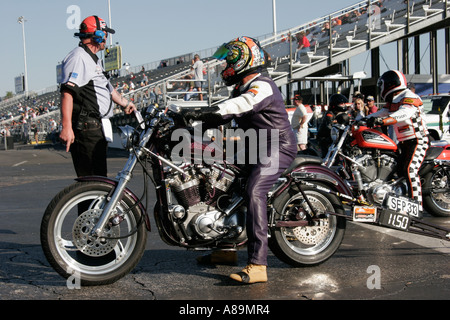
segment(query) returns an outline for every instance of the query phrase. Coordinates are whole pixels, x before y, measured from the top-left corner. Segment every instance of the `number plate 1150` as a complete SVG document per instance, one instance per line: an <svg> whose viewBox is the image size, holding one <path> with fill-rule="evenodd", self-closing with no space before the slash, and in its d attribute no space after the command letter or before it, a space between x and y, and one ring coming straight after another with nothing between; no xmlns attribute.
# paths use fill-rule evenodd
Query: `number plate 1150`
<svg viewBox="0 0 450 320"><path fill-rule="evenodd" d="M383 210L380 216L379 223L384 226L393 228L405 231L409 229L410 224L411 220L409 216L398 212L392 211L394 210Z"/></svg>

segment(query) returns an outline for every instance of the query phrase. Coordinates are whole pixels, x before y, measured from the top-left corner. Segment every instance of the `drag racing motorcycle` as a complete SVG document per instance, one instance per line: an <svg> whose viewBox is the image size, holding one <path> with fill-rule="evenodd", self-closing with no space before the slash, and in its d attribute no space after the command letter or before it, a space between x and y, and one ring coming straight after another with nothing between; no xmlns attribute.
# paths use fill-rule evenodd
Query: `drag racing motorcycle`
<svg viewBox="0 0 450 320"><path fill-rule="evenodd" d="M181 107L172 105L163 110L151 105L141 113L137 113L138 123L135 129L129 126L121 127L123 141L130 157L115 179L104 177L83 177L57 194L50 202L44 214L41 225L41 244L47 260L58 273L66 278L78 276L82 285L100 285L113 283L127 274L137 265L145 250L150 223L148 204L149 196L148 179L154 185L156 196L153 212L156 227L161 238L166 244L193 250L241 248L246 245L246 201L243 196L249 171L248 165L228 160L229 144L224 153L222 141L235 141L237 137L201 134L196 134L197 127L187 117L195 107ZM273 186L267 197L270 249L277 258L293 266L312 266L322 263L332 256L339 247L344 236L347 220L353 220L352 214L347 214L345 206L362 206L368 203L353 196L351 188L346 181L328 167L322 165L322 159L314 156L298 156ZM372 222L394 228L400 223L409 225L409 216L391 211L391 220L380 212ZM144 176L144 192L140 198L128 187L137 168L141 168ZM181 152L173 152L185 137L188 142L188 152L184 152L182 157L176 157ZM206 161L205 153L216 156L222 151L222 161ZM449 231L437 230L437 237L448 238ZM207 133L206 127L200 131Z"/></svg>
<svg viewBox="0 0 450 320"><path fill-rule="evenodd" d="M403 177L399 173L399 151L395 142L378 128L367 128L365 118L358 121L353 120L346 113L338 115L332 129L331 137L333 142L330 146L324 160L324 165L330 168L334 166L340 176L350 183L354 196L379 205L386 203L393 210L405 208L407 213L414 217L419 218L419 204L408 197L408 185ZM418 174L421 178L424 210L435 216L450 217L450 145L445 141L432 141Z"/></svg>

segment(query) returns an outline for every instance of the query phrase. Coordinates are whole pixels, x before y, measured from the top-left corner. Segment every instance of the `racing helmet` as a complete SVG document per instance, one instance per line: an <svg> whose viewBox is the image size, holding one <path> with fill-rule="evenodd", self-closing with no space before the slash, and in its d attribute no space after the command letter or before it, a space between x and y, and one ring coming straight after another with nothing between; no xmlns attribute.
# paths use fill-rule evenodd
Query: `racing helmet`
<svg viewBox="0 0 450 320"><path fill-rule="evenodd" d="M348 100L344 95L340 94L334 94L330 96L329 101L329 110L336 113L339 112L343 112L347 111L348 107L347 108Z"/></svg>
<svg viewBox="0 0 450 320"><path fill-rule="evenodd" d="M115 30L108 28L106 23L103 19L96 16L89 16L83 20L81 24L80 23L79 33L75 33L75 36L80 37L80 39L87 38L93 38L95 42L100 43L106 41L106 37L108 33L114 34Z"/></svg>
<svg viewBox="0 0 450 320"><path fill-rule="evenodd" d="M222 45L213 55L212 57L217 59L226 61L226 66L221 75L226 85L229 86L239 83L244 77L252 73L261 72L267 65L267 56L257 40L246 36L242 36Z"/></svg>
<svg viewBox="0 0 450 320"><path fill-rule="evenodd" d="M382 75L379 79L377 84L380 95L383 100L387 101L388 95L395 92L403 90L407 88L407 82L404 74L397 70L389 70Z"/></svg>

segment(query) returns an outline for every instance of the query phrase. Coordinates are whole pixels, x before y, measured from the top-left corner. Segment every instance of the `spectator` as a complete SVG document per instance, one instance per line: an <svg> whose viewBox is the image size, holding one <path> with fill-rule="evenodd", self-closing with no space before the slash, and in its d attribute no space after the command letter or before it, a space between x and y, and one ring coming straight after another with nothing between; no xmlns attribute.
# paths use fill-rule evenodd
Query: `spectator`
<svg viewBox="0 0 450 320"><path fill-rule="evenodd" d="M1 131L1 135L4 137L10 137L11 135L10 131L8 127L9 126L5 126Z"/></svg>
<svg viewBox="0 0 450 320"><path fill-rule="evenodd" d="M352 111L356 110L356 106L355 103L356 99L363 99L364 101L364 96L361 92L357 91L352 95L352 104L350 108L351 112Z"/></svg>
<svg viewBox="0 0 450 320"><path fill-rule="evenodd" d="M302 151L306 149L308 137L308 123L309 119L306 108L303 104L303 98L297 94L294 98L294 105L296 106L296 110L295 110L291 120L291 126L295 134L296 134L298 150Z"/></svg>
<svg viewBox="0 0 450 320"><path fill-rule="evenodd" d="M130 92L135 90L135 86L134 82L130 80L129 90Z"/></svg>
<svg viewBox="0 0 450 320"><path fill-rule="evenodd" d="M371 114L377 112L378 110L377 106L375 105L375 101L373 96L368 96L367 99L367 110L368 114Z"/></svg>
<svg viewBox="0 0 450 320"><path fill-rule="evenodd" d="M38 133L38 128L36 124L34 122L31 127L31 130L33 133L34 140L37 146L39 144Z"/></svg>
<svg viewBox="0 0 450 320"><path fill-rule="evenodd" d="M374 29L380 29L381 27L381 17L380 15L381 11L380 7L375 4L372 4L371 8L372 10L373 11L369 13L369 26L370 26Z"/></svg>
<svg viewBox="0 0 450 320"><path fill-rule="evenodd" d="M141 84L144 86L148 85L148 78L146 74L144 72L143 77Z"/></svg>
<svg viewBox="0 0 450 320"><path fill-rule="evenodd" d="M321 35L320 36L321 38L325 37L329 37L330 35L330 26L329 22L325 22L321 31ZM331 32L334 34L335 32L336 31Z"/></svg>
<svg viewBox="0 0 450 320"><path fill-rule="evenodd" d="M347 24L352 22L352 20L349 12L347 12L342 16L341 21L342 24Z"/></svg>
<svg viewBox="0 0 450 320"><path fill-rule="evenodd" d="M362 98L356 98L354 102L354 110L352 111L352 115L356 121L360 119L363 118L368 115L364 102Z"/></svg>
<svg viewBox="0 0 450 320"><path fill-rule="evenodd" d="M338 26L342 25L342 20L338 17L337 17L333 19L332 22L332 26L335 27L333 26Z"/></svg>
<svg viewBox="0 0 450 320"><path fill-rule="evenodd" d="M52 142L53 145L55 145L57 141L57 130L58 126L56 122L53 118L50 118L49 123L50 131L50 135Z"/></svg>
<svg viewBox="0 0 450 320"><path fill-rule="evenodd" d="M194 57L193 61L193 65L191 66L191 70L193 70L194 74L194 88L196 88L199 93L199 100L203 100L202 88L203 74L203 69L204 65L200 58L200 57L197 53Z"/></svg>
<svg viewBox="0 0 450 320"><path fill-rule="evenodd" d="M186 101L189 101L192 97L197 95L191 92L196 92L197 90L198 89L194 88L194 81L187 81L185 82L186 84L185 91L187 91L187 92L184 97L185 102ZM193 78L193 75L186 75L183 79L189 80Z"/></svg>
<svg viewBox="0 0 450 320"><path fill-rule="evenodd" d="M304 31L303 31L296 35L297 37L298 45L297 50L297 54L296 61L299 62L300 62L300 57L302 53L305 53L310 51L310 43Z"/></svg>

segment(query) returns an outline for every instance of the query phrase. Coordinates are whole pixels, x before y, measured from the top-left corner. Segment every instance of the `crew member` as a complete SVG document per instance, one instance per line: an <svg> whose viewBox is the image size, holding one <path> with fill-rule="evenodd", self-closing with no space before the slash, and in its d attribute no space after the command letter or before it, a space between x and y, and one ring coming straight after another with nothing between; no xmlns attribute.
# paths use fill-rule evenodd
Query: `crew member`
<svg viewBox="0 0 450 320"><path fill-rule="evenodd" d="M116 33L113 29L108 28L104 20L96 16L89 16L81 23L79 32L74 35L80 38L79 46L71 51L63 61L63 80L61 84L61 105L62 127L60 138L62 142L66 144L66 151L71 153L74 166L77 176L107 175L107 153L108 139L112 139L112 134L109 119L113 114L113 102L123 107L124 112L129 114L136 110L134 104L121 96L112 86L103 68L102 62L95 54L105 49L108 33Z"/></svg>

